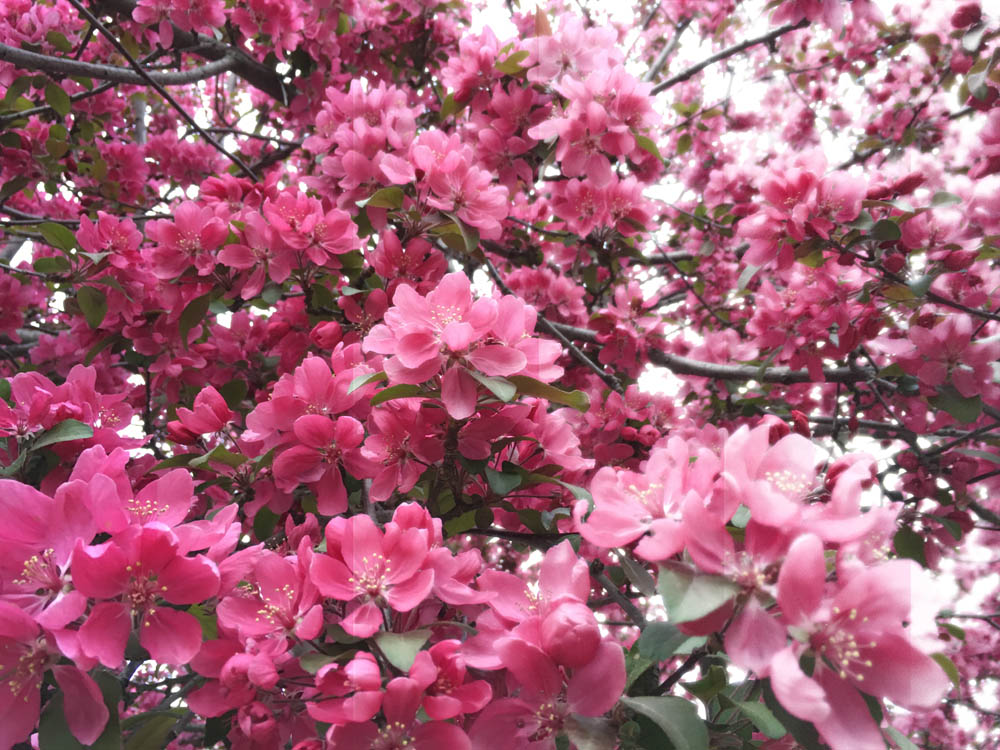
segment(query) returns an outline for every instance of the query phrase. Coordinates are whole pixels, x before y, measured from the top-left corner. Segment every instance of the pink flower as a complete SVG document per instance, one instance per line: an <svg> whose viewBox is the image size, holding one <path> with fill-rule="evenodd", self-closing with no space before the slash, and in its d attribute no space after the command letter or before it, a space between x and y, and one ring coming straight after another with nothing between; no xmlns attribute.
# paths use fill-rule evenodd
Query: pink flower
<svg viewBox="0 0 1000 750"><path fill-rule="evenodd" d="M422 691L416 680L399 676L387 684L382 709L386 722L381 727L373 722L354 723L332 727L328 739L334 746L362 750L382 750L386 748L411 747L415 750L470 750L469 738L459 726L442 721L417 722L416 713L420 705Z"/></svg>
<svg viewBox="0 0 1000 750"><path fill-rule="evenodd" d="M84 745L92 745L101 734L109 718L109 713L99 688L90 676L74 666L52 666L59 660L59 650L49 643L49 638L29 615L10 603L0 601L0 714L4 717L0 724L0 748L8 749L17 744L27 740L38 724L40 709L40 690L45 672L50 668L64 695L63 704L67 725L75 738Z"/></svg>
<svg viewBox="0 0 1000 750"><path fill-rule="evenodd" d="M327 552L313 557L310 574L318 590L325 596L354 604L341 626L349 633L366 639L378 631L384 621L380 606L387 605L397 612L408 612L421 603L430 593L434 578L433 571L424 567L429 547L428 539L417 529L410 528L391 537L385 536L368 516L358 515L346 519L338 517L331 520L326 527Z"/></svg>
<svg viewBox="0 0 1000 750"><path fill-rule="evenodd" d="M172 608L159 606L159 601L163 599L173 604L191 604L202 602L215 595L219 588L219 571L215 564L202 555L190 558L177 555L178 541L168 527L157 522L141 526L131 526L108 542L88 547L79 540L72 555L71 569L75 586L82 594L98 601L79 631L80 644L84 652L112 669L120 667L125 647L134 620L139 632L139 641L156 661L169 664L186 664L198 652L202 638L201 626L192 614Z"/></svg>
<svg viewBox="0 0 1000 750"><path fill-rule="evenodd" d="M307 703L307 710L314 719L335 725L369 721L378 711L383 701L382 676L375 658L368 652L359 652L345 665L334 663L325 665L317 672L315 682L320 695Z"/></svg>
<svg viewBox="0 0 1000 750"><path fill-rule="evenodd" d="M409 677L415 680L424 694L422 702L423 708L432 720L445 720L464 714L477 713L492 699L492 690L485 680L468 680L465 663L460 651L462 644L456 640L444 640L435 644L428 650L418 652L409 672Z"/></svg>

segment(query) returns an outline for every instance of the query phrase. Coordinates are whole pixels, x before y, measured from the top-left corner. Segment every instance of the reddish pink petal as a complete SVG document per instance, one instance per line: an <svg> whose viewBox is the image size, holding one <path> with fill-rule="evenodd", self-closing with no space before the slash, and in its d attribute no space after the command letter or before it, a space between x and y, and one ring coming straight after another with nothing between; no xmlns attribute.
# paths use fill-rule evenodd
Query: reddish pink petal
<svg viewBox="0 0 1000 750"><path fill-rule="evenodd" d="M909 709L922 710L932 710L938 705L951 686L951 682L940 666L928 656L914 647L903 635L882 633L873 641L874 645L867 649L862 648L862 656L873 663L873 668L863 669L864 680L857 686L870 694L888 698L895 703Z"/></svg>
<svg viewBox="0 0 1000 750"><path fill-rule="evenodd" d="M599 716L612 708L624 692L626 679L624 653L621 646L615 643L605 641L600 644L594 657L589 664L574 670L568 685L567 699L573 712L588 716Z"/></svg>
<svg viewBox="0 0 1000 750"><path fill-rule="evenodd" d="M467 361L480 371L491 376L505 376L517 373L524 369L527 364L527 359L521 351L502 345L486 345L478 347L466 357Z"/></svg>
<svg viewBox="0 0 1000 750"><path fill-rule="evenodd" d="M516 637L503 637L496 642L495 647L504 665L515 677L528 692L551 696L558 695L562 688L563 682L560 671L547 654L536 646Z"/></svg>
<svg viewBox="0 0 1000 750"><path fill-rule="evenodd" d="M371 602L365 602L350 613L340 624L345 631L360 638L368 638L378 632L383 623L382 611Z"/></svg>
<svg viewBox="0 0 1000 750"><path fill-rule="evenodd" d="M770 672L772 688L779 702L792 714L807 721L820 722L831 715L831 707L824 690L815 680L805 675L799 665L797 657L791 648L785 648L778 653L771 662Z"/></svg>
<svg viewBox="0 0 1000 750"><path fill-rule="evenodd" d="M786 629L762 608L755 597L751 597L747 604L728 629L725 636L725 648L734 663L763 677L767 676L770 663L773 658L787 643Z"/></svg>
<svg viewBox="0 0 1000 750"><path fill-rule="evenodd" d="M431 331L422 330L403 335L398 341L395 353L400 362L407 368L417 368L425 363L438 357L441 343L438 338Z"/></svg>
<svg viewBox="0 0 1000 750"><path fill-rule="evenodd" d="M109 712L99 688L91 677L76 667L68 666L54 666L51 671L64 694L63 707L68 727L75 738L84 745L92 745L102 733L109 719Z"/></svg>
<svg viewBox="0 0 1000 750"><path fill-rule="evenodd" d="M425 570L398 584L393 584L385 594L385 598L392 608L401 612L408 612L425 600L433 587L434 575L432 570Z"/></svg>
<svg viewBox="0 0 1000 750"><path fill-rule="evenodd" d="M313 558L310 568L310 577L313 583L323 596L345 601L353 599L359 594L352 580L353 574L342 562L324 554L317 554Z"/></svg>
<svg viewBox="0 0 1000 750"><path fill-rule="evenodd" d="M123 604L115 602L104 602L96 604L88 617L79 630L79 643L86 654L99 660L102 664L111 669L119 669L124 658L124 651L132 626L131 617Z"/></svg>
<svg viewBox="0 0 1000 750"><path fill-rule="evenodd" d="M828 669L820 669L814 677L825 693L828 704L832 709L827 716L812 720L823 739L832 750L885 750L886 744L861 695L849 684Z"/></svg>
<svg viewBox="0 0 1000 750"><path fill-rule="evenodd" d="M72 556L71 568L74 587L88 597L99 599L111 599L122 593L129 578L129 574L126 568L128 561L120 548L111 541L98 545L85 547L82 541L78 541Z"/></svg>
<svg viewBox="0 0 1000 750"><path fill-rule="evenodd" d="M459 726L441 721L433 721L417 725L412 733L414 750L441 750L446 747L450 750L471 750L472 746L468 736Z"/></svg>
<svg viewBox="0 0 1000 750"><path fill-rule="evenodd" d="M453 367L446 371L442 379L442 400L449 415L454 419L465 419L473 415L476 411L477 393L477 383L465 369L460 367Z"/></svg>
<svg viewBox="0 0 1000 750"><path fill-rule="evenodd" d="M804 624L810 622L823 597L826 572L823 544L819 537L812 534L807 534L797 538L792 544L779 572L778 585L778 600L787 621L793 624Z"/></svg>
<svg viewBox="0 0 1000 750"><path fill-rule="evenodd" d="M168 601L175 604L192 604L204 601L219 593L220 575L216 564L202 554L192 558L184 557L177 557L166 566L160 574L161 596Z"/></svg>
<svg viewBox="0 0 1000 750"><path fill-rule="evenodd" d="M197 619L189 613L159 606L144 617L139 631L140 643L149 651L151 658L160 663L176 665L186 665L198 652L202 643L202 629Z"/></svg>

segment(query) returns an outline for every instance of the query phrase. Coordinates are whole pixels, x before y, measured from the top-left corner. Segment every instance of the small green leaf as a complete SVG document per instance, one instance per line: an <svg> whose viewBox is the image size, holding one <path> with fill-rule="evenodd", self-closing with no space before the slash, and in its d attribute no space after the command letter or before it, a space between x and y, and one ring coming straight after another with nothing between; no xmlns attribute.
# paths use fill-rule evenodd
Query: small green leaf
<svg viewBox="0 0 1000 750"><path fill-rule="evenodd" d="M214 640L218 638L218 625L216 613L214 611L210 612L201 604L194 604L188 608L188 612L196 618L201 626L202 630L203 640Z"/></svg>
<svg viewBox="0 0 1000 750"><path fill-rule="evenodd" d="M658 662L665 661L673 656L680 645L690 638L673 625L665 622L650 622L643 630L637 642L640 655Z"/></svg>
<svg viewBox="0 0 1000 750"><path fill-rule="evenodd" d="M179 335L185 347L187 347L189 335L192 329L197 325L201 323L209 309L211 302L211 294L206 294L196 298L189 303L181 313L178 323Z"/></svg>
<svg viewBox="0 0 1000 750"><path fill-rule="evenodd" d="M75 235L69 228L64 225L53 222L44 222L39 227L39 231L47 244L66 253L71 253L77 246Z"/></svg>
<svg viewBox="0 0 1000 750"><path fill-rule="evenodd" d="M649 696L636 698L626 697L621 698L621 703L630 709L649 718L662 730L673 745L673 750L708 750L709 744L708 732L704 722L699 718L695 705L682 698L671 696Z"/></svg>
<svg viewBox="0 0 1000 750"><path fill-rule="evenodd" d="M688 152L691 148L693 144L693 137L688 133L683 133L678 139L676 147L676 151L677 155L682 155Z"/></svg>
<svg viewBox="0 0 1000 750"><path fill-rule="evenodd" d="M751 265L747 265L741 272L737 281L737 291L743 291L761 268L763 266Z"/></svg>
<svg viewBox="0 0 1000 750"><path fill-rule="evenodd" d="M35 259L32 265L35 271L42 273L63 273L71 270L71 265L68 259L63 256L45 256Z"/></svg>
<svg viewBox="0 0 1000 750"><path fill-rule="evenodd" d="M938 395L928 398L929 403L938 409L945 411L961 423L972 423L982 414L983 405L981 397L977 395L970 397L963 396L951 385L940 386Z"/></svg>
<svg viewBox="0 0 1000 750"><path fill-rule="evenodd" d="M454 224L461 236L465 252L472 253L479 247L480 236L478 230L468 225L457 216L457 214L443 212L443 215L450 219ZM446 239L447 234L441 238Z"/></svg>
<svg viewBox="0 0 1000 750"><path fill-rule="evenodd" d="M957 667L953 661L945 653L935 653L930 656L942 669L951 681L957 690L961 692L961 676Z"/></svg>
<svg viewBox="0 0 1000 750"><path fill-rule="evenodd" d="M93 428L89 425L74 419L68 419L59 423L39 437L33 444L32 450L62 442L91 438L94 434Z"/></svg>
<svg viewBox="0 0 1000 750"><path fill-rule="evenodd" d="M265 506L258 509L254 517L253 525L254 535L258 541L264 541L270 538L274 531L280 517Z"/></svg>
<svg viewBox="0 0 1000 750"><path fill-rule="evenodd" d="M403 672L408 672L412 666L417 654L432 634L431 629L419 629L403 633L379 632L375 634L374 639L379 648L392 665Z"/></svg>
<svg viewBox="0 0 1000 750"><path fill-rule="evenodd" d="M473 370L466 371L478 382L490 391L496 398L505 403L512 401L517 396L517 389L516 385L506 378L495 376L487 376Z"/></svg>
<svg viewBox="0 0 1000 750"><path fill-rule="evenodd" d="M902 284L893 284L886 287L882 290L882 296L893 301L906 301L914 299L916 295L908 285Z"/></svg>
<svg viewBox="0 0 1000 750"><path fill-rule="evenodd" d="M355 203L360 207L370 207L383 208L397 210L403 206L404 193L401 187L395 186L390 186L376 191L373 195L366 199Z"/></svg>
<svg viewBox="0 0 1000 750"><path fill-rule="evenodd" d="M370 400L370 404L374 406L394 399L412 397L417 396L421 394L421 389L419 385L409 384L400 384L383 389L375 394Z"/></svg>
<svg viewBox="0 0 1000 750"><path fill-rule="evenodd" d="M785 736L788 732L782 724L765 704L758 702L736 702L735 704L744 715L749 718L756 728L767 737L777 739Z"/></svg>
<svg viewBox="0 0 1000 750"><path fill-rule="evenodd" d="M302 669L310 674L315 675L322 667L335 661L337 657L317 652L309 652L299 656L299 663Z"/></svg>
<svg viewBox="0 0 1000 750"><path fill-rule="evenodd" d="M505 496L520 486L523 480L521 474L513 473L503 473L489 467L485 467L484 474L491 491L500 496Z"/></svg>
<svg viewBox="0 0 1000 750"><path fill-rule="evenodd" d="M898 556L914 560L919 563L922 567L927 567L927 564L924 551L924 538L910 527L904 526L897 531L893 538L893 546Z"/></svg>
<svg viewBox="0 0 1000 750"><path fill-rule="evenodd" d="M706 702L710 700L722 691L728 684L727 672L724 668L716 664L717 665L711 665L704 676L695 682L681 683L685 689L702 701Z"/></svg>
<svg viewBox="0 0 1000 750"><path fill-rule="evenodd" d="M647 136L641 135L635 136L636 144L642 149L654 156L659 160L662 161L663 159L655 142Z"/></svg>
<svg viewBox="0 0 1000 750"><path fill-rule="evenodd" d="M62 87L54 82L50 82L46 84L44 92L47 104L58 114L63 117L67 116L71 110L72 103L68 94L64 91Z"/></svg>
<svg viewBox="0 0 1000 750"><path fill-rule="evenodd" d="M890 726L886 728L886 732L899 750L920 750L919 746L914 743L901 732L893 727Z"/></svg>
<svg viewBox="0 0 1000 750"><path fill-rule="evenodd" d="M520 394L543 398L552 403L556 403L571 407L585 413L590 409L590 403L588 395L581 390L566 391L528 376L520 375L510 375L507 379L515 385Z"/></svg>
<svg viewBox="0 0 1000 750"><path fill-rule="evenodd" d="M350 17L346 13L342 12L339 14L337 27L335 33L340 36L342 36L350 32L352 26Z"/></svg>
<svg viewBox="0 0 1000 750"><path fill-rule="evenodd" d="M383 371L373 373L360 375L352 380L347 390L348 395L359 389L371 383L387 380L387 374Z"/></svg>
<svg viewBox="0 0 1000 750"><path fill-rule="evenodd" d="M739 591L739 587L733 582L718 576L700 574L684 567L660 565L658 588L663 599L671 623L680 623L696 620L714 611L727 602Z"/></svg>
<svg viewBox="0 0 1000 750"><path fill-rule="evenodd" d="M248 384L243 378L234 378L223 385L218 389L220 394L223 398L229 408L235 410L242 402L248 392Z"/></svg>
<svg viewBox="0 0 1000 750"><path fill-rule="evenodd" d="M180 718L171 712L159 712L136 716L135 719L143 719L136 730L130 735L128 740L125 744L124 750L148 750L152 748L159 748L166 747L168 736Z"/></svg>
<svg viewBox="0 0 1000 750"><path fill-rule="evenodd" d="M57 31L52 30L52 31L47 32L45 37L47 42L60 51L65 53L72 52L73 46L66 37L65 35Z"/></svg>
<svg viewBox="0 0 1000 750"><path fill-rule="evenodd" d="M520 63L528 57L530 53L528 50L521 50L508 56L502 61L495 63L495 69L500 72L509 75L517 75L526 69Z"/></svg>
<svg viewBox="0 0 1000 750"><path fill-rule="evenodd" d="M232 452L220 445L215 447L207 454L192 459L188 464L192 468L204 468L211 462L219 463L234 468L238 467L248 460L246 456Z"/></svg>
<svg viewBox="0 0 1000 750"><path fill-rule="evenodd" d="M106 296L103 292L91 286L81 286L78 291L76 297L77 302L89 326L93 329L99 328L108 311L108 304Z"/></svg>
<svg viewBox="0 0 1000 750"><path fill-rule="evenodd" d="M619 554L618 559L626 575L635 588L645 597L651 597L656 595L656 582L645 566L637 562L627 552Z"/></svg>
<svg viewBox="0 0 1000 750"><path fill-rule="evenodd" d="M901 239L901 230L897 223L888 219L883 219L876 222L868 234L879 241L895 241Z"/></svg>
<svg viewBox="0 0 1000 750"><path fill-rule="evenodd" d="M953 193L943 191L939 191L934 194L931 201L931 206L944 206L961 204L963 200L961 197Z"/></svg>

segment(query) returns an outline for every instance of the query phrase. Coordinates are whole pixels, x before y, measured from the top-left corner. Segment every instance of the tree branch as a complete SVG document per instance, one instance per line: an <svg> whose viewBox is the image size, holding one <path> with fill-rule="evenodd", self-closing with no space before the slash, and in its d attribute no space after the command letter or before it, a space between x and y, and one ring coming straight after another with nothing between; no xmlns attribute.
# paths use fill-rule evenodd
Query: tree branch
<svg viewBox="0 0 1000 750"><path fill-rule="evenodd" d="M735 55L749 48L762 43L769 44L785 34L809 25L808 19L804 19L795 24L787 24L759 37L752 38L723 50L688 68L676 75L654 86L651 93L657 94L691 78L706 67Z"/></svg>
<svg viewBox="0 0 1000 750"><path fill-rule="evenodd" d="M182 30L174 26L174 51L188 51L207 60L220 60L225 58L230 60L230 72L287 106L298 93L294 86L285 82L284 77L271 68L258 62L241 50L206 36ZM130 20L137 4L134 0L97 0L95 5L107 13L114 13L125 17Z"/></svg>
<svg viewBox="0 0 1000 750"><path fill-rule="evenodd" d="M78 0L67 0L70 4L74 6L126 59L137 74L154 88L181 116L207 142L236 165L255 183L258 179L256 173L236 155L229 152L209 133L202 128L195 120L169 93L162 84L158 83L128 51L122 44L92 12L81 4ZM217 63L211 63L206 67L227 61L225 58Z"/></svg>
<svg viewBox="0 0 1000 750"><path fill-rule="evenodd" d="M22 69L40 71L60 76L80 76L107 81L112 83L142 85L185 85L207 79L231 70L234 66L234 60L230 58L222 58L201 67L182 71L164 72L151 72L141 75L133 69L81 61L65 57L55 57L28 51L0 43L0 60L8 62ZM18 118L25 113L18 112Z"/></svg>

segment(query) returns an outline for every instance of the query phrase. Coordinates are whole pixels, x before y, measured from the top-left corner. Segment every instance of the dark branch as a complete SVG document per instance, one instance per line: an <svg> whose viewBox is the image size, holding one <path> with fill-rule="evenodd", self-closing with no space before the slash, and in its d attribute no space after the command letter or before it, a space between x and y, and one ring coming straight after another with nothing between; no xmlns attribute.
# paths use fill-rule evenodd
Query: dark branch
<svg viewBox="0 0 1000 750"><path fill-rule="evenodd" d="M795 24L787 24L759 37L752 38L721 51L690 67L678 74L654 86L651 93L657 94L691 78L705 68L715 63L733 56L743 51L759 44L769 44L785 34L798 29L806 27L810 24L806 18Z"/></svg>
<svg viewBox="0 0 1000 750"><path fill-rule="evenodd" d="M148 85L152 82L161 86L190 84L216 76L233 68L234 62L231 58L222 58L199 68L181 71L165 72L151 72L141 75L133 69L86 62L64 57L55 57L28 51L0 43L0 59L23 69L40 71L60 76L82 76L122 84ZM25 113L17 113L19 117Z"/></svg>

